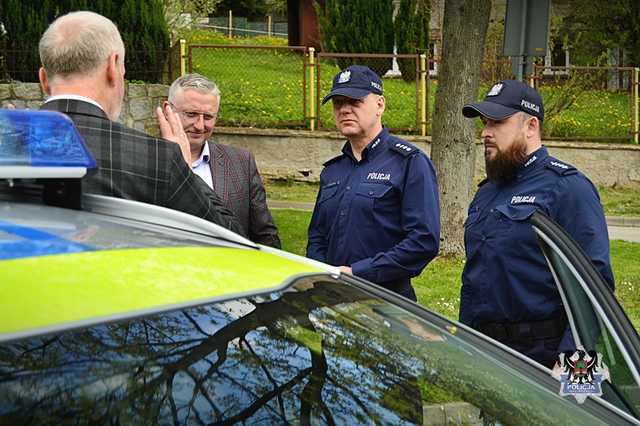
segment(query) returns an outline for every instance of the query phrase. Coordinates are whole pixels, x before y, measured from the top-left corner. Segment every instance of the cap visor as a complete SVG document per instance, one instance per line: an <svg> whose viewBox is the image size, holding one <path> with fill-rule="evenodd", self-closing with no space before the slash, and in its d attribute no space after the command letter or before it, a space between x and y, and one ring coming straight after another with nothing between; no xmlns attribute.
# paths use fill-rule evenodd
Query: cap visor
<svg viewBox="0 0 640 426"><path fill-rule="evenodd" d="M323 98L322 104L324 104L331 98L335 96L344 96L353 99L361 99L368 95L368 94L372 93L371 91L366 89L348 88L340 88L333 90Z"/></svg>
<svg viewBox="0 0 640 426"><path fill-rule="evenodd" d="M511 108L492 102L483 101L478 103L468 104L463 107L462 112L465 117L470 118L481 116L495 120L501 120L509 117L520 111L519 110Z"/></svg>

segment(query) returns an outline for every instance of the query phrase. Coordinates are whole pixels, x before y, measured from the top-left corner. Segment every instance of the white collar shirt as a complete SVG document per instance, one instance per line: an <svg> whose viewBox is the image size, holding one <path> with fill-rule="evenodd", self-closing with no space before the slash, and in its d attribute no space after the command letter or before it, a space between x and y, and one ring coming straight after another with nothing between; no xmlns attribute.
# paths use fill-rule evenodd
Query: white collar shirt
<svg viewBox="0 0 640 426"><path fill-rule="evenodd" d="M46 99L44 103L46 103L57 100L64 100L68 99L81 101L89 103L98 107L103 111L105 111L103 107L94 100L90 98L78 95L70 94L64 94L60 95L51 96Z"/></svg>
<svg viewBox="0 0 640 426"><path fill-rule="evenodd" d="M210 165L210 154L209 145L206 141L199 158L192 162L191 166L194 173L205 181L209 187L213 189L212 175Z"/></svg>

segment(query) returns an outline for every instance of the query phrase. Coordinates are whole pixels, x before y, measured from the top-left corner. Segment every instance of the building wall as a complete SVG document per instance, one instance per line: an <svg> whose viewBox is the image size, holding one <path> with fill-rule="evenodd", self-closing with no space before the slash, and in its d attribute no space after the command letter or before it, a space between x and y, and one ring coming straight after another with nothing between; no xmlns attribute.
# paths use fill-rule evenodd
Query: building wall
<svg viewBox="0 0 640 426"><path fill-rule="evenodd" d="M261 173L269 177L317 181L322 168L322 163L340 153L345 140L338 134L330 132L242 128L225 128L217 127L214 141L247 149L254 153ZM582 142L545 141L552 155L579 168L597 184L607 186L631 186L640 187L640 146L625 144L602 144ZM169 86L153 84L129 84L126 89L121 121L128 126L157 135L158 129L154 111L166 98ZM35 83L0 84L0 104L3 108L10 102L18 108L39 108L43 98L39 85ZM480 180L484 173L482 146L478 141L476 160L476 179ZM426 152L430 152L430 138L409 136L405 138Z"/></svg>
<svg viewBox="0 0 640 426"><path fill-rule="evenodd" d="M158 134L158 128L155 116L155 107L161 104L166 98L168 91L168 86L159 84L136 84L126 83L125 98L120 121L130 127L153 134ZM0 106L5 108L8 104L12 104L17 108L38 109L42 103L44 96L38 83L27 83L16 82L8 84L0 84Z"/></svg>

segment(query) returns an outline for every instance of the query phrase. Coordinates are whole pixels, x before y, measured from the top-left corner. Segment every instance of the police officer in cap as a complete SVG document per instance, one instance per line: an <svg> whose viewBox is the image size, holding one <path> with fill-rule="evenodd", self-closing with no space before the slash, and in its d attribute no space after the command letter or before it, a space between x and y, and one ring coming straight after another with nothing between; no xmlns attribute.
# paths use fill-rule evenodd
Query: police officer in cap
<svg viewBox="0 0 640 426"><path fill-rule="evenodd" d="M470 118L480 116L484 126L482 132L487 178L482 182L470 206L465 224L465 245L467 260L463 271L460 307L460 321L502 342L535 360L551 368L558 359L558 353L575 349L560 296L532 229L526 220L538 209L563 227L582 248L613 290L614 280L610 264L608 230L597 190L588 178L572 166L550 156L540 140L544 113L542 99L534 89L519 81L505 80L493 85L483 102L467 104L463 108L463 116Z"/></svg>
<svg viewBox="0 0 640 426"><path fill-rule="evenodd" d="M435 172L432 163L424 153L409 143L390 134L380 121L385 109L382 83L378 75L366 66L353 65L338 73L334 78L331 92L323 99L323 104L331 99L337 128L347 139L340 155L325 162L320 178L320 187L308 232L307 256L337 266L343 271L371 281L415 301L416 296L409 278L419 275L426 265L438 254L440 229L438 192Z"/></svg>

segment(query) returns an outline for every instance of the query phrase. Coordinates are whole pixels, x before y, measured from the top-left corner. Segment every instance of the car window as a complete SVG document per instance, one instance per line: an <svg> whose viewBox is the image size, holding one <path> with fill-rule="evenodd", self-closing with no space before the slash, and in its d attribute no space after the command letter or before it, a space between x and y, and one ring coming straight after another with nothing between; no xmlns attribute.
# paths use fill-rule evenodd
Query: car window
<svg viewBox="0 0 640 426"><path fill-rule="evenodd" d="M342 283L326 275L300 278L286 291L240 299L0 344L0 422L59 423L68 418L80 418L99 423L114 422L140 424L165 423L214 423L423 424L426 418L433 424L463 423L542 424L578 422L583 424L616 423L621 419L589 400L579 407L572 399L559 397L554 379L506 353L503 360L471 343L479 338L434 315L434 322L389 303L362 289Z"/></svg>
<svg viewBox="0 0 640 426"><path fill-rule="evenodd" d="M199 246L210 246L216 240L193 233L146 223L80 211L26 203L0 201L0 209L2 216L0 223L0 258L11 258L50 254L97 250L154 247Z"/></svg>
<svg viewBox="0 0 640 426"><path fill-rule="evenodd" d="M638 371L629 350L636 346L633 337L635 333L632 325L615 299L604 300L597 295L611 294L608 288L593 266L586 258L574 242L558 227L547 219L538 226L539 239L543 252L548 261L559 288L571 327L574 340L577 346L582 346L586 351L593 350L602 355L602 360L609 370L610 381L603 383L603 398L637 418L640 408L640 390L638 379Z"/></svg>
<svg viewBox="0 0 640 426"><path fill-rule="evenodd" d="M570 320L574 330L574 341L588 350L594 350L602 355L604 364L608 367L611 380L603 383L603 398L637 417L640 409L640 388L634 377L634 370L628 360L624 357L620 347L612 334L611 329L603 320L602 315L594 307L596 302L587 295L580 284L579 276L576 270L569 267L560 254L554 250L548 250L546 254L553 267L555 273L565 293L565 302L569 309Z"/></svg>

